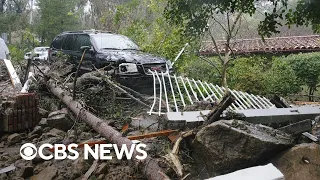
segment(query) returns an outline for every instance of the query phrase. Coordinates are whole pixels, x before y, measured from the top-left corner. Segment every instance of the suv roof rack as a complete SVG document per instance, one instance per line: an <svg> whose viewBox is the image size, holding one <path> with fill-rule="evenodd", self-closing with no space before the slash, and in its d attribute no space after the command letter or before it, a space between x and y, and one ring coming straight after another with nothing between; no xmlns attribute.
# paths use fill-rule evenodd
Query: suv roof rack
<svg viewBox="0 0 320 180"><path fill-rule="evenodd" d="M62 33L95 33L93 34L102 33L113 33L109 31L98 30L92 29L91 30L87 30L73 31L66 31Z"/></svg>

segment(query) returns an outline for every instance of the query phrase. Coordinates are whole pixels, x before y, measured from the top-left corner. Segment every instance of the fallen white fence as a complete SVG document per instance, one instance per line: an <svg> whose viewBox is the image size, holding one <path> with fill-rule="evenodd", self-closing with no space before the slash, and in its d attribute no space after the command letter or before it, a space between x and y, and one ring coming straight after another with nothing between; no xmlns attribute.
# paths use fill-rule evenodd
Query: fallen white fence
<svg viewBox="0 0 320 180"><path fill-rule="evenodd" d="M168 73L159 72L155 71L149 71L152 75L153 79L154 93L154 100L151 108L148 114L159 114L157 115L165 114L168 112L179 112L183 111L184 107L194 104L195 102L204 101L214 102L222 98L226 90L224 87L220 87L211 83L205 82L198 80L190 79L186 77L171 75ZM264 97L259 96L251 94L244 92L228 89L237 100L228 108L234 110L257 109L267 109L275 107L270 101Z"/></svg>

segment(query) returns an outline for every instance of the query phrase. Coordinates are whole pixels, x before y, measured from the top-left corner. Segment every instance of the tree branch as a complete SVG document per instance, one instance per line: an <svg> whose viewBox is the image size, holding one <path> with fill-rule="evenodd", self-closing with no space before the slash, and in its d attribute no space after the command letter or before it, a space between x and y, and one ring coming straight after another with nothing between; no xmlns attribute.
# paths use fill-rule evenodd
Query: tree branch
<svg viewBox="0 0 320 180"><path fill-rule="evenodd" d="M212 41L214 45L216 51L218 55L218 56L222 63L224 63L224 61L219 50L217 43L215 39L210 30L210 29L209 27L208 31Z"/></svg>
<svg viewBox="0 0 320 180"><path fill-rule="evenodd" d="M216 65L216 64L204 58L199 56L200 59L206 62L212 66L217 70L221 77L221 72L217 66Z"/></svg>

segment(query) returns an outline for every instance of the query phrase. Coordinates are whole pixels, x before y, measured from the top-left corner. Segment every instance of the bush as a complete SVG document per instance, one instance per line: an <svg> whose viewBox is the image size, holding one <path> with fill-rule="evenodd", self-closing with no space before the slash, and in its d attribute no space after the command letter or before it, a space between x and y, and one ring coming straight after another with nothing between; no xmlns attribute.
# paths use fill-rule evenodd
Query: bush
<svg viewBox="0 0 320 180"><path fill-rule="evenodd" d="M286 96L290 94L298 93L301 89L301 85L302 85L295 73L295 72L290 65L290 62L285 59L287 58L277 58L273 60L272 68L267 72L266 73L266 80L265 82L266 86L266 90L268 94L277 94L281 96Z"/></svg>
<svg viewBox="0 0 320 180"><path fill-rule="evenodd" d="M264 73L266 66L264 62L265 60L264 58L257 56L252 56L254 57L245 58L241 58L234 60L229 68L228 73L228 83L230 87L230 88L243 91L254 94L266 94L265 73Z"/></svg>
<svg viewBox="0 0 320 180"><path fill-rule="evenodd" d="M11 60L14 61L18 62L23 60L24 58L24 54L25 54L24 50L21 49L16 46L12 45L9 45L8 47L10 52Z"/></svg>
<svg viewBox="0 0 320 180"><path fill-rule="evenodd" d="M179 68L181 73L182 74L187 77L192 78L196 80L199 80L209 82L211 83L220 85L221 83L221 76L219 72L215 67L211 65L207 62L202 60L198 57L194 56L193 59L191 59L187 61ZM219 64L214 62L217 61L217 59L213 58L211 58L210 61L218 65Z"/></svg>

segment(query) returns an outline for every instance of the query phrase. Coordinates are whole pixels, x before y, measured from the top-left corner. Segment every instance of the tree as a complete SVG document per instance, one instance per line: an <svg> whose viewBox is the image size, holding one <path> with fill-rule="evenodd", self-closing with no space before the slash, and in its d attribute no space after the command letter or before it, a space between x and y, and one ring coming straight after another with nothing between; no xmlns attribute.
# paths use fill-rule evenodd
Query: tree
<svg viewBox="0 0 320 180"><path fill-rule="evenodd" d="M170 25L163 16L163 13L167 0L161 0L157 1L151 0L132 0L122 4L116 6L116 13L115 13L112 26L115 27L115 31L120 34L124 34L132 39L140 46L141 50L164 57L170 60L174 60L177 55L187 42L190 42L187 37L183 36L184 28L177 25ZM186 61L183 60L187 59L192 58L194 53L191 49L197 44L190 43L190 45L175 64L175 67L178 68Z"/></svg>
<svg viewBox="0 0 320 180"><path fill-rule="evenodd" d="M216 52L220 61L221 67L221 82L222 86L227 87L227 70L229 63L233 60L232 53L231 42L237 35L241 26L243 15L247 13L251 15L254 13L254 9L244 5L250 5L245 1L239 1L239 3L234 5L236 7L229 8L228 6L230 2L228 1L200 1L192 0L188 1L180 0L169 0L166 10L165 17L176 24L184 24L187 30L185 34L192 36L202 36L204 33L208 34L214 46ZM224 45L223 50L218 48L217 39L222 36L225 41ZM217 26L222 29L222 33L217 34L215 33Z"/></svg>
<svg viewBox="0 0 320 180"><path fill-rule="evenodd" d="M165 16L170 22L186 26L186 35L197 36L202 36L206 33L208 33L214 45L216 53L217 53L222 65L222 85L227 87L227 71L228 65L232 59L232 48L230 48L230 42L237 34L241 23L241 19L244 14L251 16L258 10L263 10L264 16L264 20L259 23L258 30L259 34L263 37L270 36L275 33L279 33L278 27L282 26L284 23L288 25L294 24L301 25L306 25L310 20L314 25L319 24L320 19L319 12L319 1L315 0L306 1L302 0L299 0L296 7L292 8L288 7L289 0L259 0L255 1L241 0L217 0L213 1L201 0L169 0L166 9ZM223 36L225 41L225 45L223 55L216 42L217 38L214 37L212 32L211 25L215 23L219 25L224 31ZM222 22L218 20L219 15L225 17L225 21Z"/></svg>
<svg viewBox="0 0 320 180"><path fill-rule="evenodd" d="M313 96L315 91L316 91L319 86L320 80L320 60L319 62L320 57L320 53L305 53L307 54L292 55L288 56L285 60L289 61L298 78L299 78L304 85L308 86L308 89L309 101L313 101L314 100Z"/></svg>
<svg viewBox="0 0 320 180"><path fill-rule="evenodd" d="M36 24L35 30L41 39L42 45L51 42L56 35L64 31L72 30L76 30L80 28L81 24L80 23L79 13L76 5L81 1L77 0L70 0L66 1L56 0L38 0L39 13L40 19L38 24Z"/></svg>

